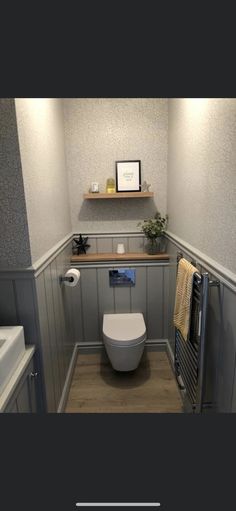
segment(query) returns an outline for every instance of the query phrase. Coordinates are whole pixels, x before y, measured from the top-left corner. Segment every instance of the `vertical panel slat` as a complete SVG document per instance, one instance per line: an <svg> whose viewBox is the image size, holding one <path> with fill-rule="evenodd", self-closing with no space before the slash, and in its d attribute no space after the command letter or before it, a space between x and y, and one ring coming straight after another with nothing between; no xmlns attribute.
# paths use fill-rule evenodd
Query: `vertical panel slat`
<svg viewBox="0 0 236 511"><path fill-rule="evenodd" d="M59 308L60 312L60 316L59 320L60 324L62 339L62 350L64 366L64 378L66 377L69 361L69 357L67 343L66 321L64 304L65 300L65 286L61 283L58 289ZM55 259L57 274L58 283L59 282L60 277L64 275L66 271L67 267L64 257L59 254Z"/></svg>
<svg viewBox="0 0 236 511"><path fill-rule="evenodd" d="M73 318L73 295L74 287L69 287L64 285L65 290L64 301L64 307L66 315L66 329L67 335L66 340L68 349L67 353L68 353L69 362L70 362L74 347L75 342L75 338ZM71 251L70 247L66 247L62 253L61 253L66 265L66 269L68 269L70 265Z"/></svg>
<svg viewBox="0 0 236 511"><path fill-rule="evenodd" d="M52 362L54 378L54 385L56 402L56 406L58 406L61 393L61 385L59 371L59 366L58 353L56 333L55 318L54 311L53 298L52 287L51 270L49 264L44 271L44 277L46 297L46 301L48 321L48 325L50 341L51 349Z"/></svg>
<svg viewBox="0 0 236 511"><path fill-rule="evenodd" d="M44 276L42 272L36 279L36 290L38 302L39 323L40 327L41 339L41 343L43 362L45 381L45 387L47 399L47 407L49 412L56 412L56 405L54 389L53 372L52 359L50 342L48 322L46 303L46 296L44 282Z"/></svg>
<svg viewBox="0 0 236 511"><path fill-rule="evenodd" d="M79 282L75 287L71 288L72 308L72 315L74 330L74 337L75 343L80 342L84 340L83 326L82 311L82 306L81 285L81 281L79 281Z"/></svg>
<svg viewBox="0 0 236 511"><path fill-rule="evenodd" d="M0 282L0 326L7 326L17 325L18 321L16 305L15 301L13 281L9 279L1 279Z"/></svg>
<svg viewBox="0 0 236 511"><path fill-rule="evenodd" d="M163 306L162 308L163 300L163 267L148 267L147 270L147 317L147 330L149 339L158 339L163 338Z"/></svg>
<svg viewBox="0 0 236 511"><path fill-rule="evenodd" d="M205 386L204 399L205 401L214 403L214 408L218 408L219 392L219 384L218 386L219 372L220 348L223 347L222 342L223 337L221 331L223 323L222 315L223 315L222 307L223 303L223 286L221 283L220 287L209 288L209 295L207 315L206 342L206 357ZM211 276L212 280L216 277Z"/></svg>
<svg viewBox="0 0 236 511"><path fill-rule="evenodd" d="M98 290L99 310L99 321L100 339L102 339L102 332L103 314L107 313L111 314L115 312L114 303L114 288L109 285L109 268L99 268L97 271Z"/></svg>
<svg viewBox="0 0 236 511"><path fill-rule="evenodd" d="M234 386L235 363L236 347L236 296L232 291L225 286L224 288L223 307L223 328L221 342L222 349L221 353L220 368L219 395L219 411L224 412L230 412L232 406L235 410L235 394L233 386Z"/></svg>
<svg viewBox="0 0 236 511"><path fill-rule="evenodd" d="M174 353L175 339L175 332L173 320L174 308L175 301L176 279L176 264L171 264L169 267L169 288L168 309L168 339L170 344L173 351Z"/></svg>
<svg viewBox="0 0 236 511"><path fill-rule="evenodd" d="M131 312L135 313L139 312L143 313L145 322L146 322L147 318L146 311L147 304L146 297L146 268L142 267L137 267L136 269L135 267L136 277L136 281L135 286L131 287Z"/></svg>
<svg viewBox="0 0 236 511"><path fill-rule="evenodd" d="M59 280L57 276L57 272L56 261L54 260L51 264L52 291L53 295L53 301L55 320L56 337L57 343L58 360L59 368L59 372L61 385L61 389L63 388L65 380L65 369L63 351L63 336L61 326L61 311L59 301L60 285Z"/></svg>
<svg viewBox="0 0 236 511"><path fill-rule="evenodd" d="M131 311L131 296L130 287L120 287L116 286L118 287L114 287L115 307L115 312L118 313L130 313Z"/></svg>
<svg viewBox="0 0 236 511"><path fill-rule="evenodd" d="M81 270L81 282L82 288L83 310L84 339L86 341L99 341L99 333L98 312L97 289L96 269L92 268Z"/></svg>
<svg viewBox="0 0 236 511"><path fill-rule="evenodd" d="M142 236L138 237L131 237L128 239L129 247L129 252L138 253L144 252L144 237L140 237Z"/></svg>
<svg viewBox="0 0 236 511"><path fill-rule="evenodd" d="M166 339L168 338L168 317L169 297L169 267L165 266L163 269L163 338Z"/></svg>
<svg viewBox="0 0 236 511"><path fill-rule="evenodd" d="M97 249L98 253L111 253L112 251L112 238L97 238Z"/></svg>
<svg viewBox="0 0 236 511"><path fill-rule="evenodd" d="M33 283L31 279L15 279L15 288L17 307L20 324L24 326L24 332L26 344L31 344L38 345L38 336L36 320L36 312L34 300Z"/></svg>

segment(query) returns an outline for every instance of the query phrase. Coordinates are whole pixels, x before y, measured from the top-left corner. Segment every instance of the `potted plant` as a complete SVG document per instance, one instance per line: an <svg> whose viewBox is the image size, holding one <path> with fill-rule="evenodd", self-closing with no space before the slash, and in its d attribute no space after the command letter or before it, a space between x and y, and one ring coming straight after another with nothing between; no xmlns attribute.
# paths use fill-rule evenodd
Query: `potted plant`
<svg viewBox="0 0 236 511"><path fill-rule="evenodd" d="M163 218L158 210L154 217L143 221L138 223L138 226L141 226L141 230L145 235L147 239L146 249L148 254L155 254L162 251L161 248L162 241L167 225L168 218L167 215Z"/></svg>

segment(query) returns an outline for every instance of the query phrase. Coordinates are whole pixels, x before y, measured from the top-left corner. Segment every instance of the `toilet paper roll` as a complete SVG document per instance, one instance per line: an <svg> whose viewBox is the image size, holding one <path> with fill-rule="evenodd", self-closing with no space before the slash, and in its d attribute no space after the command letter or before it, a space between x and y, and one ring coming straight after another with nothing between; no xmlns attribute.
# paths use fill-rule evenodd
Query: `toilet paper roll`
<svg viewBox="0 0 236 511"><path fill-rule="evenodd" d="M64 281L65 285L72 287L76 286L80 278L80 274L79 270L78 270L74 268L71 268L66 272L65 277L70 277L72 279L73 277L73 280L69 281L68 280Z"/></svg>

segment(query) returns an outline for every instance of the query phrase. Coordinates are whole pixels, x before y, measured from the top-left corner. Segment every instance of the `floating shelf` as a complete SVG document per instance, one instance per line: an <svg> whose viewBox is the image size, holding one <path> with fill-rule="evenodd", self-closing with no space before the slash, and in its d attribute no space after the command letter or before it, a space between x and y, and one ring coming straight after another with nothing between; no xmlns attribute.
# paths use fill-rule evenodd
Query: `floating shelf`
<svg viewBox="0 0 236 511"><path fill-rule="evenodd" d="M115 199L126 198L124 199L131 198L150 198L154 196L154 192L119 192L115 193L90 193L84 194L84 199L90 199L94 200L103 199Z"/></svg>
<svg viewBox="0 0 236 511"><path fill-rule="evenodd" d="M133 260L131 261L158 260L169 260L169 254L165 253L159 253L154 255L150 255L146 253L127 253L123 254L111 253L92 253L90 254L73 255L71 258L71 262L90 262L113 261L126 261Z"/></svg>

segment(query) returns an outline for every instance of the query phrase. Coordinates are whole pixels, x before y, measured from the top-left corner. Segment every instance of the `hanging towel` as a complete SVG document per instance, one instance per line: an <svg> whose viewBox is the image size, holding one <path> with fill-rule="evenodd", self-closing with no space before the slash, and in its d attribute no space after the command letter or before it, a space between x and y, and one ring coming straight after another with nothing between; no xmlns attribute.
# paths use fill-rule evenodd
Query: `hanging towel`
<svg viewBox="0 0 236 511"><path fill-rule="evenodd" d="M176 285L175 307L174 310L174 324L177 329L179 329L185 341L187 341L189 331L191 308L192 297L193 281L193 277L194 273L198 271L194 266L185 259L181 258L178 264L177 280Z"/></svg>

